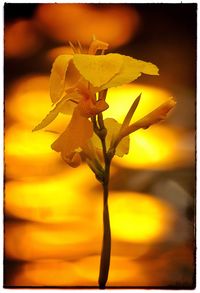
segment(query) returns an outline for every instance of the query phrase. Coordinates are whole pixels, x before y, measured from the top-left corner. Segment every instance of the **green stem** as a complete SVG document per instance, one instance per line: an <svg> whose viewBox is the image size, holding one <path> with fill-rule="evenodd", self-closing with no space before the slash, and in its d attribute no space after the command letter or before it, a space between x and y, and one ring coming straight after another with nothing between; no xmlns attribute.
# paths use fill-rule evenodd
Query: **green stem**
<svg viewBox="0 0 200 293"><path fill-rule="evenodd" d="M105 175L103 185L102 183L103 189L103 238L101 256L100 265L99 279L98 281L100 290L101 289L105 289L109 271L110 263L111 243L111 233L109 216L108 201L108 187L109 179L110 167L110 163L108 159L105 164Z"/></svg>

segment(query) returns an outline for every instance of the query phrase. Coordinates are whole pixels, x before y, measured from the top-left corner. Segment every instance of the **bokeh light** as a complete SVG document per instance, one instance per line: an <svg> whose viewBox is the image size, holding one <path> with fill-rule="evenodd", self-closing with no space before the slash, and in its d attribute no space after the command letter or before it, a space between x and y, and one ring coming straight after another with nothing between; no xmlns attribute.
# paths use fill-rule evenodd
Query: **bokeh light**
<svg viewBox="0 0 200 293"><path fill-rule="evenodd" d="M60 113L56 119L44 129L38 132L31 132L53 107L49 93L49 77L53 61L59 54L73 54L68 41L72 41L75 46L80 42L86 51L94 35L98 39L109 43L108 53L116 52L154 63L159 67L160 75L156 77L143 75L131 84L109 89L107 96L109 107L103 114L104 118L112 117L121 123L134 100L142 93L141 100L132 120L137 121L164 102L172 96L177 100L177 104L164 123L153 126L146 130L139 130L131 135L130 152L122 158L114 157L112 165L109 198L109 207L112 239L111 262L107 286L125 287L131 286L163 288L171 286L180 289L194 285L194 239L192 222L194 205L195 143L194 117L196 40L195 35L195 9L190 10L190 6L179 5L173 6L118 4L81 4L58 3L18 5L7 3L5 7L5 117L5 166L4 241L5 254L4 265L4 286L40 287L51 286L98 286L98 279L103 230L103 203L102 188L92 172L84 162L78 169L72 169L62 161L60 154L53 151L51 145L66 127L71 117Z"/></svg>
<svg viewBox="0 0 200 293"><path fill-rule="evenodd" d="M140 264L136 264L129 259L124 257L113 256L111 261L110 268L110 273L109 278L108 285L116 286L131 279L136 279L140 275L141 275L143 270L142 269L139 265ZM91 256L82 259L76 263L75 264L75 269L78 275L83 278L84 276L85 280L84 285L90 284L94 286L98 285L97 281L99 272L98 269L100 260L100 256Z"/></svg>
<svg viewBox="0 0 200 293"><path fill-rule="evenodd" d="M92 35L95 34L98 39L109 43L110 47L116 47L127 43L137 30L139 23L139 16L137 11L123 5L105 5L101 6L97 5L79 4L50 4L46 5L40 5L37 10L35 17L38 27L46 34L56 40L66 43L68 40L75 41L79 40L82 44L87 45L91 42Z"/></svg>
<svg viewBox="0 0 200 293"><path fill-rule="evenodd" d="M172 207L171 207L165 202L159 199L149 195L126 192L111 192L109 201L110 209L110 215L112 234L114 238L122 239L128 241L138 242L140 243L145 242L149 243L158 241L167 236L173 228L175 217L175 213Z"/></svg>
<svg viewBox="0 0 200 293"><path fill-rule="evenodd" d="M107 99L109 107L104 113L104 117L110 117L115 118L118 122L122 123L125 116L132 104L135 99L142 93L140 102L134 114L132 121L133 122L141 118L153 110L168 99L171 95L171 93L164 89L137 83L122 86L109 89L107 95Z"/></svg>
<svg viewBox="0 0 200 293"><path fill-rule="evenodd" d="M63 260L56 259L40 260L23 264L20 270L16 275L12 282L15 286L19 286L23 283L26 286L97 286L98 274L98 269L100 258L99 256L92 256L83 258L79 261L72 262L68 262ZM128 285L133 282L137 284L141 283L144 279L144 271L139 264L140 263L131 262L131 260L127 258L113 256L111 263L110 277L108 283L109 286L119 286L124 284ZM123 270L121 269L123 266Z"/></svg>
<svg viewBox="0 0 200 293"><path fill-rule="evenodd" d="M25 286L71 286L79 284L81 280L79 276L75 272L72 262L63 261L65 260L47 259L49 260L40 260L23 264L20 271L13 279L12 282L15 286L21 286L22 283Z"/></svg>
<svg viewBox="0 0 200 293"><path fill-rule="evenodd" d="M102 197L99 192L95 192L95 197L91 192L91 179L88 175L86 165L79 173L81 180L78 182L72 171L68 176L58 177L51 181L30 183L14 182L7 183L6 187L5 208L7 215L11 215L19 218L39 222L37 223L25 222L13 223L11 222L6 225L6 253L7 257L18 259L29 260L52 258L78 258L84 255L95 253L100 253L102 229ZM128 246L122 242L133 243L133 247L129 244L129 255L134 259L142 255L147 251L147 247L143 247L142 244L161 242L168 238L173 229L176 218L174 209L161 200L150 195L126 192L111 192L109 201L112 233L112 237L114 244L114 252L119 256L125 256L127 255L123 248ZM141 250L134 245L141 244ZM120 248L117 242L121 241ZM20 194L20 200L16 195ZM93 208L90 209L91 204Z"/></svg>
<svg viewBox="0 0 200 293"><path fill-rule="evenodd" d="M31 75L22 78L16 81L12 86L9 91L8 96L6 100L6 111L7 119L11 118L18 122L20 122L30 128L30 131L38 124L40 123L51 109L51 105L52 103L49 94L49 76L43 75ZM58 116L46 129L57 131L63 131L69 121L70 117L69 115L59 114Z"/></svg>
<svg viewBox="0 0 200 293"><path fill-rule="evenodd" d="M5 167L6 175L10 178L18 178L21 180L24 178L30 177L45 176L55 174L63 169L59 155L51 150L51 144L56 140L57 136L56 134L47 132L31 132L31 129L25 128L17 123L6 131L5 138Z"/></svg>
<svg viewBox="0 0 200 293"><path fill-rule="evenodd" d="M10 58L18 58L22 59L30 56L37 52L41 47L43 45L42 40L32 20L27 20L21 19L9 24L10 25L6 25L5 30L5 57Z"/></svg>
<svg viewBox="0 0 200 293"><path fill-rule="evenodd" d="M51 48L47 54L46 58L49 63L52 64L53 64L54 60L60 55L66 55L70 54L69 55L73 54L73 52L72 48L67 45L66 46L62 46L56 47L52 49Z"/></svg>
<svg viewBox="0 0 200 293"><path fill-rule="evenodd" d="M155 125L150 128L146 130L141 129L130 135L131 138L130 143L130 152L122 158L115 157L115 161L121 166L129 168L134 168L157 169L162 170L184 166L189 166L194 163L194 157L195 149L193 143L189 144L186 149L185 143L188 133L182 129L178 129L161 125Z"/></svg>
<svg viewBox="0 0 200 293"><path fill-rule="evenodd" d="M89 218L85 218L84 220L74 221L66 223L52 224L46 224L26 222L10 223L6 224L5 229L6 238L5 249L6 257L10 259L29 261L44 259L66 259L71 260L78 259L92 253L99 253L100 249L100 243L91 244L97 232L94 223L89 221Z"/></svg>
<svg viewBox="0 0 200 293"><path fill-rule="evenodd" d="M88 195L91 187L96 184L95 178L87 166L84 165L78 169L67 170L62 172L59 172L57 176L46 178L44 177L37 180L30 181L11 181L6 184L5 195L5 209L8 214L24 219L49 223L64 222L71 221L91 216L95 211L95 207L90 210L90 206L93 201ZM15 195L19 193L19 197Z"/></svg>
<svg viewBox="0 0 200 293"><path fill-rule="evenodd" d="M184 141L187 141L188 133L179 127L167 126L164 124L160 125L154 125L146 130L141 129L130 135L131 138L130 143L130 149L129 154L124 156L123 159L116 157L113 159L121 166L131 168L163 169L187 165L192 165L194 158L194 144L190 143L186 149ZM164 89L135 83L136 84L127 85L110 89L107 95L107 100L110 106L109 109L104 112L104 117L114 117L117 121L122 122L133 102L140 93L142 93L140 102L132 118L132 122L139 120L164 102L171 96L170 92Z"/></svg>

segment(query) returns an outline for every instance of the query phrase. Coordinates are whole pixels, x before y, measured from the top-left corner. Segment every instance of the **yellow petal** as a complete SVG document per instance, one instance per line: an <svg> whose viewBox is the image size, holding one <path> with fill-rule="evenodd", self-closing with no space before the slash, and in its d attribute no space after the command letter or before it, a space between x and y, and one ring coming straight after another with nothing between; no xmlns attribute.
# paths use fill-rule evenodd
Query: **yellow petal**
<svg viewBox="0 0 200 293"><path fill-rule="evenodd" d="M47 115L32 131L36 131L41 129L47 126L57 117L60 112L64 112L70 102L69 100L66 100L65 96L61 101L56 104L56 105Z"/></svg>
<svg viewBox="0 0 200 293"><path fill-rule="evenodd" d="M163 121L166 117L169 111L176 105L176 101L172 98L167 101L151 112L139 120L132 124L128 127L122 130L120 137L123 137L141 128L146 129L152 125L159 122Z"/></svg>
<svg viewBox="0 0 200 293"><path fill-rule="evenodd" d="M115 141L115 140L119 133L121 126L115 119L111 118L107 118L104 120L104 124L107 130L106 143L107 151L110 147L112 142ZM116 150L115 154L120 157L121 157L125 154L128 154L129 148L129 144L130 140L128 136L127 136L121 140L116 149ZM101 149L102 149L101 142L99 138L94 134L92 138L92 142L96 148Z"/></svg>
<svg viewBox="0 0 200 293"><path fill-rule="evenodd" d="M159 71L158 67L150 62L146 62L141 60L133 59L132 57L132 61L133 65L134 63L137 65L135 65L141 72L142 73L150 75L159 75L158 71Z"/></svg>
<svg viewBox="0 0 200 293"><path fill-rule="evenodd" d="M48 125L58 116L59 112L58 108L55 107L54 109L50 111L44 119L31 131L37 131L47 126Z"/></svg>
<svg viewBox="0 0 200 293"><path fill-rule="evenodd" d="M75 67L73 62L69 62L68 68L67 69L65 82L66 88L67 89L74 87L75 89L75 87L79 87L81 83L86 83L87 86L87 83L82 77L76 67Z"/></svg>
<svg viewBox="0 0 200 293"><path fill-rule="evenodd" d="M92 135L93 133L93 129L92 124L87 118L82 116L79 111L78 108L75 108L72 118L67 128L52 145L52 149L58 152L62 152L62 156L66 157L69 155L75 150L85 144Z"/></svg>
<svg viewBox="0 0 200 293"><path fill-rule="evenodd" d="M124 84L129 83L137 79L141 74L142 73L153 75L158 75L158 68L153 64L149 62L146 62L132 58L132 57L116 54L110 54L115 56L117 55L121 56L122 60L123 60L121 69L120 70L116 75L112 77L112 79L101 87L101 90L107 88L119 86ZM114 60L114 56L113 57Z"/></svg>
<svg viewBox="0 0 200 293"><path fill-rule="evenodd" d="M91 117L97 115L97 114L102 112L109 108L108 104L103 100L100 100L94 103L90 98L88 99L83 99L80 101L78 106L81 114L82 115L86 117Z"/></svg>
<svg viewBox="0 0 200 293"><path fill-rule="evenodd" d="M63 153L62 156L63 160L69 165L74 168L78 167L81 163L81 157L79 153L80 152L72 152L71 154L67 156L63 156Z"/></svg>
<svg viewBox="0 0 200 293"><path fill-rule="evenodd" d="M53 103L57 102L61 97L64 91L65 87L65 80L66 74L69 64L70 60L74 57L71 55L61 55L57 57L53 64L50 77L50 96Z"/></svg>
<svg viewBox="0 0 200 293"><path fill-rule="evenodd" d="M49 125L58 115L60 113L71 115L73 114L73 112L79 101L82 97L76 90L72 89L68 91L67 90L67 95L65 95L47 115L33 130L34 131L40 130L41 129Z"/></svg>
<svg viewBox="0 0 200 293"><path fill-rule="evenodd" d="M95 87L100 87L107 82L120 71L123 61L123 56L119 54L117 54L97 55L75 54L73 60L74 64L79 71L81 75Z"/></svg>
<svg viewBox="0 0 200 293"><path fill-rule="evenodd" d="M82 94L78 90L77 88L71 88L66 91L66 95L61 99L66 101L63 103L62 108L60 110L61 113L69 115L72 115L75 108L82 98Z"/></svg>
<svg viewBox="0 0 200 293"><path fill-rule="evenodd" d="M65 102L60 110L61 113L68 115L72 115L76 106L77 106L77 104L68 99L66 100L65 101Z"/></svg>

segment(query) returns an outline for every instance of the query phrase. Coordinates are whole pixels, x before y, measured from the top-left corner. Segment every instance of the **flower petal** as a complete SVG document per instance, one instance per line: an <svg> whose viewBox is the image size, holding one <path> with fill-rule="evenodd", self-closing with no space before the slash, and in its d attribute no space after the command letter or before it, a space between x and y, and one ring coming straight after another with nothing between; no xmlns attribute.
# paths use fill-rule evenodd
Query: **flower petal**
<svg viewBox="0 0 200 293"><path fill-rule="evenodd" d="M163 121L166 117L169 111L176 105L176 101L172 98L171 98L162 104L157 108L139 120L132 124L126 128L123 129L120 134L120 138L124 137L137 130L142 128L145 129L156 123Z"/></svg>
<svg viewBox="0 0 200 293"><path fill-rule="evenodd" d="M116 121L117 120L110 118L108 118L103 121L108 132L106 138L106 143L108 147L110 147L112 142L114 141L119 132L121 128L121 124ZM123 139L122 139L116 148L116 150L115 154L120 157L121 157L125 154L128 154L130 140L128 136L127 136Z"/></svg>
<svg viewBox="0 0 200 293"><path fill-rule="evenodd" d="M115 140L119 133L121 126L122 125L115 120L116 119L111 118L107 118L104 120L104 124L107 130L106 143L107 150L109 149L113 141L115 141ZM128 136L126 136L126 137L122 139L118 145L117 145L115 154L120 157L121 157L125 154L128 154L130 140ZM94 134L92 138L92 142L96 148L101 149L102 149L101 143L98 137Z"/></svg>
<svg viewBox="0 0 200 293"><path fill-rule="evenodd" d="M90 98L86 100L86 99L83 98L79 103L78 105L81 115L82 115L89 118L90 117L97 115L97 114L102 112L109 108L108 104L104 101L106 100L101 100L97 101L94 103Z"/></svg>
<svg viewBox="0 0 200 293"><path fill-rule="evenodd" d="M63 153L62 155L62 159L69 165L74 168L78 167L81 163L81 157L79 153L80 152L72 152L71 154L67 156L63 156Z"/></svg>
<svg viewBox="0 0 200 293"><path fill-rule="evenodd" d="M63 102L63 106L60 111L60 112L67 115L72 115L74 111L75 107L77 107L77 104L70 100L71 99L66 99L64 104Z"/></svg>
<svg viewBox="0 0 200 293"><path fill-rule="evenodd" d="M66 74L69 64L70 60L74 57L71 55L59 55L55 60L52 67L50 78L50 96L53 103L56 103L61 97L64 91L65 87L65 80Z"/></svg>
<svg viewBox="0 0 200 293"><path fill-rule="evenodd" d="M146 62L139 60L133 58L128 56L120 55L123 61L122 66L119 72L119 73L112 77L112 79L103 85L101 86L101 90L107 88L119 86L123 84L129 83L137 79L141 74L142 73L153 75L158 75L158 68L153 64L149 62ZM111 54L114 55L118 55L120 54Z"/></svg>
<svg viewBox="0 0 200 293"><path fill-rule="evenodd" d="M82 116L79 111L78 108L75 108L72 118L67 128L66 129L51 146L53 150L57 151L62 153L62 156L66 157L79 147L80 147L85 144L92 135L93 133L93 128L92 124L87 118Z"/></svg>
<svg viewBox="0 0 200 293"><path fill-rule="evenodd" d="M65 102L62 107L60 111L61 113L69 115L72 115L75 108L80 101L83 97L79 90L76 88L70 88L66 91L66 95L62 98L61 102L63 100L65 100Z"/></svg>
<svg viewBox="0 0 200 293"><path fill-rule="evenodd" d="M76 67L75 66L73 62L69 62L69 65L67 69L65 82L66 88L67 89L72 88L79 87L80 84L84 84L85 82L86 86L88 82L86 82L80 74Z"/></svg>
<svg viewBox="0 0 200 293"><path fill-rule="evenodd" d="M42 121L31 131L36 131L41 129L47 126L58 116L59 112L62 112L66 107L66 103L69 102L69 101L63 98L60 102L58 102L54 108L55 109L52 109Z"/></svg>
<svg viewBox="0 0 200 293"><path fill-rule="evenodd" d="M87 80L95 87L100 87L104 84L106 83L112 78L120 71L123 61L123 56L119 54L96 55L77 54L75 54L73 60L74 64L79 71L82 76Z"/></svg>
<svg viewBox="0 0 200 293"><path fill-rule="evenodd" d="M82 76L91 83L94 87L98 87L102 90L104 89L121 85L125 83L129 83L133 81L139 77L143 73L153 75L158 75L158 68L154 64L135 59L128 56L117 54L111 54L95 56L93 55L75 54L73 60L76 67L79 71Z"/></svg>
<svg viewBox="0 0 200 293"><path fill-rule="evenodd" d="M47 115L33 130L34 131L40 130L48 125L57 117L59 113L68 114L72 115L73 112L79 101L82 97L80 93L73 89L71 89L67 91L67 93L56 105Z"/></svg>
<svg viewBox="0 0 200 293"><path fill-rule="evenodd" d="M32 130L33 132L36 131L40 130L48 125L56 118L59 113L59 112L56 108L56 106L54 109L50 111L44 119Z"/></svg>

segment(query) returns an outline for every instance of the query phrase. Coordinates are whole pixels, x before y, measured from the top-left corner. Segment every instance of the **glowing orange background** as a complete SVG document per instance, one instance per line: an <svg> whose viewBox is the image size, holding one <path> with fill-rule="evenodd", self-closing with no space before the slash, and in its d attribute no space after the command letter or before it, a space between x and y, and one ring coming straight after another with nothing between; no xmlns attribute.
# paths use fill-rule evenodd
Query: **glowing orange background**
<svg viewBox="0 0 200 293"><path fill-rule="evenodd" d="M9 70L14 67L15 62L25 70L18 76L16 67L14 77L9 79L10 72L6 72L5 119L5 174L6 178L5 189L5 286L35 287L40 286L97 286L99 264L102 236L102 197L101 188L90 170L84 163L77 169L72 169L63 162L58 154L52 151L50 146L57 136L53 131L61 131L69 121L70 117L60 114L57 120L47 127L48 131L30 132L45 115L51 106L49 95L49 74L52 62L60 54L71 53L66 40L79 41L86 47L89 43L94 32L99 39L110 43L110 50L129 55L134 45L143 48L144 60L150 49L137 41L137 36L141 34L144 26L144 17L135 5L104 5L100 6L84 4L39 4L35 10L33 16L28 19L19 18L5 24L5 66ZM142 92L142 99L133 119L139 119L174 94L178 101L177 108L165 123L154 126L148 130L141 130L131 135L130 153L122 158L115 158L112 165L109 201L112 233L112 248L111 265L108 286L129 287L163 287L177 284L181 286L192 286L194 269L192 229L186 211L193 209L193 195L191 191L194 178L194 145L193 102L192 87L187 86L188 96L175 95L175 88L168 86L170 79L152 82L145 77L132 84L109 90L107 100L110 108L104 113L104 117L112 117L121 122L135 98ZM166 58L162 64L160 74L168 62ZM174 48L176 57L180 56L178 49ZM34 63L38 65L37 70L30 70L35 67ZM169 56L171 66L175 65ZM152 55L156 62L156 53ZM138 59L143 59L138 53Z"/></svg>

